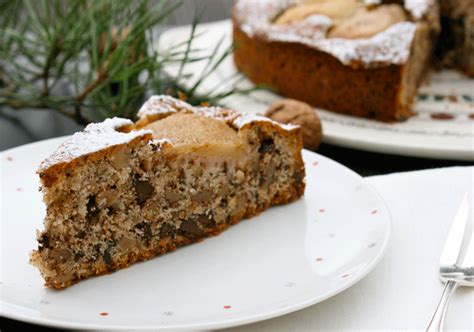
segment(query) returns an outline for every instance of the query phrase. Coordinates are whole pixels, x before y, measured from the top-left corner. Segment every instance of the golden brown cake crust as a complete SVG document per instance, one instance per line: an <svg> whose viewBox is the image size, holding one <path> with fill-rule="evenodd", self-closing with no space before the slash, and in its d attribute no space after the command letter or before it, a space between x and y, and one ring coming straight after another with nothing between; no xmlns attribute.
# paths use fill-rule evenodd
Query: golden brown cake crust
<svg viewBox="0 0 474 332"><path fill-rule="evenodd" d="M403 66L399 65L389 65L385 67L366 69L362 68L354 69L343 64L331 55L298 43L271 42L255 37L250 39L238 26L234 26L233 33L237 47L234 53L234 60L237 68L249 77L254 83L266 85L285 96L303 101L315 106L340 113L391 122L408 118L411 114L409 105L400 105L398 98L400 92Z"/></svg>

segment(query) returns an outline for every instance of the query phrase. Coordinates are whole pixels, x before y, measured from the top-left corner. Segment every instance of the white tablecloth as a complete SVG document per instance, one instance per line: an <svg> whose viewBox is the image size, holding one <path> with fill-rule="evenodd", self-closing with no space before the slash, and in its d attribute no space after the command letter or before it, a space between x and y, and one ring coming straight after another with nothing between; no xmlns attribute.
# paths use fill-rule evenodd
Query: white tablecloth
<svg viewBox="0 0 474 332"><path fill-rule="evenodd" d="M233 329L237 331L285 331L296 330L305 331L328 330L424 330L441 294L444 285L439 281L437 273L439 259L448 230L459 207L464 192L470 191L472 200L474 181L474 167L429 170L372 177L366 178L380 193L385 200L392 214L392 235L386 255L380 263L368 276L352 287L337 296L308 308L285 316ZM459 288L454 295L449 306L446 324L447 331L474 331L474 288ZM471 212L471 222L474 219Z"/></svg>

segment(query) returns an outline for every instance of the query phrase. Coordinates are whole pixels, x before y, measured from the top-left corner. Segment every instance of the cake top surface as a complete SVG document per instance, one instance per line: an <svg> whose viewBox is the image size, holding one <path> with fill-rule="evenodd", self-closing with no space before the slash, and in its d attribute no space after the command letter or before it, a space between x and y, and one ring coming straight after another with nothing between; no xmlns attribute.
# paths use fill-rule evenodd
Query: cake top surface
<svg viewBox="0 0 474 332"><path fill-rule="evenodd" d="M434 0L405 0L404 3L406 10L410 12L412 16L416 19L420 19L425 15L426 15L429 10L430 7L434 4Z"/></svg>
<svg viewBox="0 0 474 332"><path fill-rule="evenodd" d="M145 119L149 117L163 117L170 114L180 112L187 113L191 113L219 120L224 122L236 129L240 129L247 124L254 122L269 122L282 128L282 129L290 131L299 127L291 124L282 124L262 116L238 112L233 110L219 107L192 106L185 102L166 95L157 95L149 98L144 104L139 111L138 114L139 119Z"/></svg>
<svg viewBox="0 0 474 332"><path fill-rule="evenodd" d="M218 107L194 107L183 101L165 95L151 97L138 112L139 119L146 119L151 116L157 118L141 128L130 120L119 118L111 118L99 123L91 123L82 131L76 133L59 146L56 150L39 165L38 172L42 172L56 165L70 162L78 158L115 146L128 143L137 138L147 135L154 138L151 143L155 144L167 142L177 146L228 146L236 146L236 131L253 122L270 122L284 130L291 131L299 127L291 124L281 124L264 117L244 114L231 110Z"/></svg>
<svg viewBox="0 0 474 332"><path fill-rule="evenodd" d="M185 102L167 95L151 96L142 106L139 110L137 114L139 118L143 118L150 115L165 114L177 112L179 110L192 110L193 107L189 104Z"/></svg>
<svg viewBox="0 0 474 332"><path fill-rule="evenodd" d="M430 7L434 4L434 0L404 0L404 6L407 11L416 19L421 19L428 11ZM364 3L368 5L375 5L382 4L383 0L364 0Z"/></svg>
<svg viewBox="0 0 474 332"><path fill-rule="evenodd" d="M393 9L399 5L385 5L376 7L374 11L379 11L380 20L374 18L373 7L366 11L365 6L372 6L380 4L381 0L338 0L331 3L327 0L305 0L282 0L278 1L266 0L236 0L233 13L234 21L244 33L251 37L259 37L267 40L298 43L317 49L332 55L347 65L356 64L368 67L377 66L383 64L404 64L408 60L411 44L417 27L416 23L393 14ZM420 19L426 14L434 0L406 0L404 8L414 19ZM375 29L376 33L372 35L359 37L345 37L342 33L327 37L337 30L348 35L354 35L354 31L370 32L370 28ZM365 10L366 17L357 14ZM342 16L341 11L346 11L347 16ZM291 16L300 18L292 21Z"/></svg>
<svg viewBox="0 0 474 332"><path fill-rule="evenodd" d="M94 153L109 147L127 143L138 137L153 133L149 130L142 130L126 132L119 131L122 129L133 126L133 122L129 120L120 118L111 118L99 123L94 123L90 124L82 131L76 133L59 146L56 151L44 160L39 167L38 172L43 171L55 165L69 162L75 159L89 154Z"/></svg>

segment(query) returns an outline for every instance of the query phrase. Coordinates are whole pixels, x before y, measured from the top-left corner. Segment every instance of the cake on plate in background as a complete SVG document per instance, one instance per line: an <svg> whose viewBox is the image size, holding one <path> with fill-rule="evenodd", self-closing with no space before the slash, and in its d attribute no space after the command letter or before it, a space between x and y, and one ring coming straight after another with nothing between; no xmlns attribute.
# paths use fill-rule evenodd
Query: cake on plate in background
<svg viewBox="0 0 474 332"><path fill-rule="evenodd" d="M474 8L472 0L441 0L443 30L440 36L440 5L434 0L383 1L377 0L297 0L272 1L237 0L233 9L233 32L235 45L234 60L237 68L249 77L254 83L269 86L281 95L307 102L314 106L339 113L389 122L405 120L412 115L412 108L418 88L433 64L435 48L439 61L472 74L474 63L473 44L473 23ZM449 40L442 39L449 34Z"/></svg>

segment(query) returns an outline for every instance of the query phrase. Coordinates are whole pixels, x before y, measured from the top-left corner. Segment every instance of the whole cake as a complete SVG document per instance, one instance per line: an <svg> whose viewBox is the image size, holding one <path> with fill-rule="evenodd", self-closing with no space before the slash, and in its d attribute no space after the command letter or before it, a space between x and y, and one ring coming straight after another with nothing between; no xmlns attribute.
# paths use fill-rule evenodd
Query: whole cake
<svg viewBox="0 0 474 332"><path fill-rule="evenodd" d="M236 66L254 82L272 87L280 94L310 103L314 106L345 114L385 121L401 121L412 115L411 107L417 90L431 62L432 55L439 29L438 4L433 0L411 0L401 1L353 0L237 0L233 10L233 32L236 45L234 56Z"/></svg>
<svg viewBox="0 0 474 332"><path fill-rule="evenodd" d="M111 272L141 260L145 260L222 231L241 220L257 214L272 205L289 203L303 196L305 171L301 155L302 141L299 126L279 124L265 117L244 115L230 110L212 107L192 107L186 103L167 96L155 96L148 100L139 112L139 120L135 123L128 120L116 118L87 126L84 131L72 136L41 164L38 171L47 210L43 231L38 234L38 249L31 254L31 261L40 271L48 287L63 288L89 277Z"/></svg>

